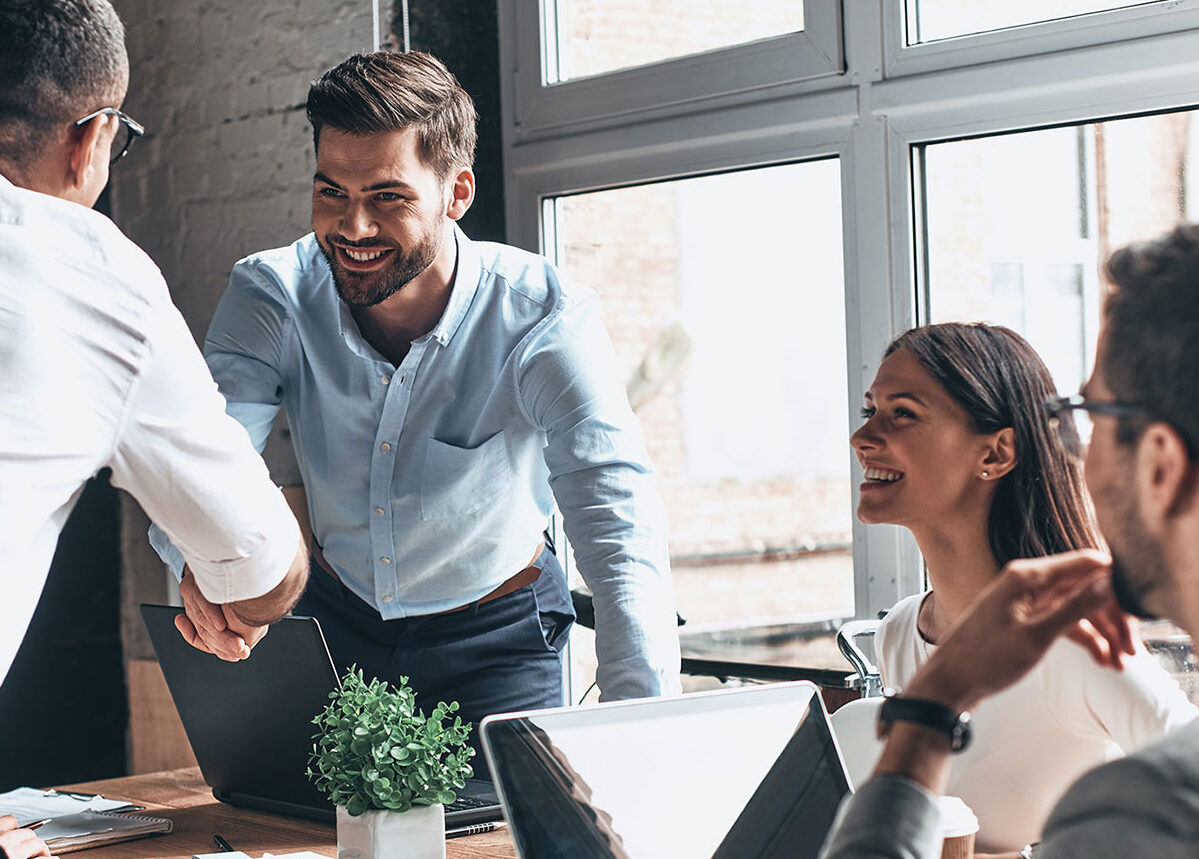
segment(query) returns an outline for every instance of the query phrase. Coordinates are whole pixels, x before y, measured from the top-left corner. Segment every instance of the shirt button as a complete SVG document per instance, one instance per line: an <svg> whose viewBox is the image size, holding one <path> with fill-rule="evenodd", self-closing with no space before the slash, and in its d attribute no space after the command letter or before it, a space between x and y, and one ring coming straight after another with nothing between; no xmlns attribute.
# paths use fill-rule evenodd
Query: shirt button
<svg viewBox="0 0 1199 859"><path fill-rule="evenodd" d="M391 380L391 375L383 375L381 378L382 383L385 385L389 384Z"/></svg>
<svg viewBox="0 0 1199 859"><path fill-rule="evenodd" d="M382 556L380 559L381 563L386 565L392 562L391 558L387 556Z"/></svg>
<svg viewBox="0 0 1199 859"><path fill-rule="evenodd" d="M390 603L395 597L391 594L387 594L382 597L384 603Z"/></svg>
<svg viewBox="0 0 1199 859"><path fill-rule="evenodd" d="M391 448L390 443L386 442L381 444L380 448L382 452L389 452Z"/></svg>
<svg viewBox="0 0 1199 859"><path fill-rule="evenodd" d="M385 515L385 509L381 507L376 507L375 510L376 515L381 516Z"/></svg>

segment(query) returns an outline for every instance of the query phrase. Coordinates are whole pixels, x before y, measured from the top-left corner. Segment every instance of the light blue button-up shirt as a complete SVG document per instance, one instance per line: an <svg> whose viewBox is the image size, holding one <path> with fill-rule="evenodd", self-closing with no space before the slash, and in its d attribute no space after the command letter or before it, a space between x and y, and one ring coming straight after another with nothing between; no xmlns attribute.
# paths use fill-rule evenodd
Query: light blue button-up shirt
<svg viewBox="0 0 1199 859"><path fill-rule="evenodd" d="M388 619L440 612L479 599L530 562L556 500L578 569L595 595L599 686L604 699L671 693L678 689L679 651L663 511L638 422L628 406L594 292L564 283L546 259L508 246L472 242L457 230L458 265L448 306L434 330L414 342L398 367L365 342L347 306L338 298L326 260L311 233L288 247L259 253L238 263L208 333L204 353L232 416L242 422L261 451L280 406L285 404L307 496L314 538L344 584Z"/></svg>

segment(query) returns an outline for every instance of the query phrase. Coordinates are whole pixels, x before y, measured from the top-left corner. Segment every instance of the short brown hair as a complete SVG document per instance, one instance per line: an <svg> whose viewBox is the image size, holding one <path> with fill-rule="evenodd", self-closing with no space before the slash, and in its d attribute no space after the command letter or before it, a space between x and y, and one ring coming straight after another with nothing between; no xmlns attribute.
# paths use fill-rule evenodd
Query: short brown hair
<svg viewBox="0 0 1199 859"><path fill-rule="evenodd" d="M1155 240L1128 245L1114 252L1105 267L1114 286L1105 303L1101 341L1102 373L1108 389L1122 402L1143 406L1147 415L1120 417L1117 438L1123 444L1134 443L1151 420L1169 423L1185 441L1192 458L1199 457L1199 388L1192 379L1199 364L1199 224L1183 224Z"/></svg>
<svg viewBox="0 0 1199 859"><path fill-rule="evenodd" d="M366 134L410 128L416 128L420 155L443 180L456 168L472 167L477 137L477 116L472 100L456 79L440 61L428 53L381 51L373 53L353 55L322 75L310 88L307 103L307 115L313 127L314 146L319 148L320 131L326 126L351 134Z"/></svg>

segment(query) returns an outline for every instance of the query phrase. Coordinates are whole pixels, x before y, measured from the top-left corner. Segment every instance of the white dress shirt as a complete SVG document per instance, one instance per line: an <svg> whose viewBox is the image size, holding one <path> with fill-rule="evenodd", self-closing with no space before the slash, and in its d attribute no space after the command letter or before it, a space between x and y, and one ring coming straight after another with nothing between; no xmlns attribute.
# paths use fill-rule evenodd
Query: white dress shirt
<svg viewBox="0 0 1199 859"><path fill-rule="evenodd" d="M223 401L156 265L104 216L71 202L19 188L0 175L0 555L5 567L0 592L0 681L8 671L39 598L59 534L86 481L104 467L112 468L112 484L129 491L183 552L205 597L220 603L261 596L282 580L298 547L299 528L240 424L226 415Z"/></svg>

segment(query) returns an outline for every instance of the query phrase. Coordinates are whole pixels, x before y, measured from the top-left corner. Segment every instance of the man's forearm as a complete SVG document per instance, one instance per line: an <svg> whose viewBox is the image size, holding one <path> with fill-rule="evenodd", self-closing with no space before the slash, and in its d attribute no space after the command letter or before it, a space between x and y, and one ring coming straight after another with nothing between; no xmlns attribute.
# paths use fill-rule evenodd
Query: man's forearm
<svg viewBox="0 0 1199 859"><path fill-rule="evenodd" d="M249 627L259 627L268 625L277 621L288 614L304 592L307 580L309 568L308 552L303 541L301 540L294 558L283 580L269 592L259 597L233 602L226 605L227 609L237 620Z"/></svg>

